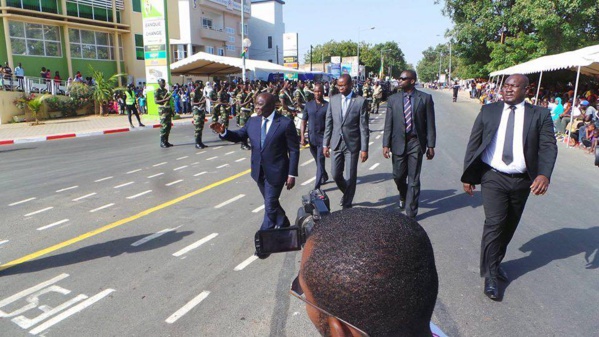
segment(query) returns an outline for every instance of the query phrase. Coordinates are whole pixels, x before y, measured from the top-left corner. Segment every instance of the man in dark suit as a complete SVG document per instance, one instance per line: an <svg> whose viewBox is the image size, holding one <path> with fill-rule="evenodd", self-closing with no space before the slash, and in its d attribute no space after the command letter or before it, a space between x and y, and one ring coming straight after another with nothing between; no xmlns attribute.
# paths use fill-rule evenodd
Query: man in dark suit
<svg viewBox="0 0 599 337"><path fill-rule="evenodd" d="M550 113L548 109L528 104L524 100L529 82L526 76L519 74L509 76L502 87L504 102L500 102L484 105L474 123L464 159L464 172L461 178L465 192L472 196L476 184L481 184L485 219L481 247L480 275L485 278L484 285L484 294L494 300L500 300L498 285L498 278L507 282L507 274L500 266L508 245L517 227L530 192L536 195L544 195L547 191L557 155L557 147Z"/></svg>
<svg viewBox="0 0 599 337"><path fill-rule="evenodd" d="M406 70L400 75L399 82L402 91L389 97L387 104L383 140L383 154L385 158L390 158L392 153L393 176L400 195L399 205L401 209L406 209L406 215L414 219L417 215L420 190L420 173L422 164L423 154L426 153L427 159L432 160L435 154L436 134L434 104L431 96L414 88L417 78L414 70Z"/></svg>
<svg viewBox="0 0 599 337"><path fill-rule="evenodd" d="M234 131L228 130L221 123L211 123L210 128L220 134L221 139L233 142L241 142L249 140L251 144L251 176L257 183L264 200L265 210L264 218L260 230L275 228L286 227L290 225L289 220L279 202L279 198L283 188L286 184L288 191L295 186L295 179L298 175L299 149L299 139L293 121L274 112L276 97L268 93L262 93L257 96L255 104L255 112L259 115L250 118L243 128Z"/></svg>
<svg viewBox="0 0 599 337"><path fill-rule="evenodd" d="M328 179L328 175L325 168L325 158L323 152L323 141L325 125L326 115L329 103L323 99L323 87L321 83L316 83L313 90L315 99L306 103L302 116L302 120L300 136L300 141L302 145L306 145L306 141L304 137L306 126L308 123L308 131L310 150L313 157L316 163L317 168L314 188L319 189Z"/></svg>
<svg viewBox="0 0 599 337"><path fill-rule="evenodd" d="M367 101L363 97L353 94L351 77L347 74L342 74L336 83L341 93L331 97L326 117L323 145L323 152L328 159L331 155L331 147L333 152L332 165L332 176L343 195L340 204L343 208L351 208L356 189L357 177L357 166L359 158L364 163L368 158L369 134L369 126Z"/></svg>

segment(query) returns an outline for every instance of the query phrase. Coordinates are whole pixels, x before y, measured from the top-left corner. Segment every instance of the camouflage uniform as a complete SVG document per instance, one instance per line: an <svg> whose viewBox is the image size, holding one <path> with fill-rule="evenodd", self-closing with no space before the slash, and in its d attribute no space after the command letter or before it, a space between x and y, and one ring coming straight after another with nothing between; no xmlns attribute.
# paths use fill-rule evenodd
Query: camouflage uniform
<svg viewBox="0 0 599 337"><path fill-rule="evenodd" d="M372 108L372 104L373 96L372 98L373 91L371 86L369 83L365 83L363 86L362 91L362 95L365 99L367 102L367 110L370 114Z"/></svg>
<svg viewBox="0 0 599 337"><path fill-rule="evenodd" d="M226 91L223 90L219 93L214 92L211 96L211 100L215 100L218 99L218 102L214 108L212 114L212 121L222 123L227 129L229 125L229 119L230 109L228 106L228 95Z"/></svg>
<svg viewBox="0 0 599 337"><path fill-rule="evenodd" d="M294 99L295 107L298 111L302 111L304 108L306 101L307 103L306 97L303 90L299 88L297 88L294 93Z"/></svg>
<svg viewBox="0 0 599 337"><path fill-rule="evenodd" d="M235 97L236 113L236 121L239 126L244 125L241 123L242 119L243 113L241 110L241 102L242 104L244 97L245 99L245 94L243 89L239 90L236 89Z"/></svg>
<svg viewBox="0 0 599 337"><path fill-rule="evenodd" d="M280 94L279 95L279 99L281 102L281 106L279 111L282 116L290 118L293 118L292 112L288 110L286 110L283 104L284 101L286 103L285 104L288 108L292 109L293 107L293 102L290 96L287 92L286 90L281 90Z"/></svg>
<svg viewBox="0 0 599 337"><path fill-rule="evenodd" d="M168 141L172 124L173 111L171 105L173 99L169 99L169 101L161 104L157 102L160 116L160 121L161 127L160 131L161 141L161 147L168 147L173 146ZM166 88L158 88L155 92L155 101L163 100L168 97L170 98L170 94Z"/></svg>
<svg viewBox="0 0 599 337"><path fill-rule="evenodd" d="M205 101L201 103L199 102L204 98L202 89L199 85L192 93L192 104L193 120L195 128L195 133L194 133L196 144L196 148L203 148L208 147L202 142L203 128L204 130L205 118L206 114L205 109L206 104Z"/></svg>
<svg viewBox="0 0 599 337"><path fill-rule="evenodd" d="M382 88L379 84L378 86L375 85L373 89L373 104L372 109L373 113L378 114L379 107L380 103L382 100Z"/></svg>
<svg viewBox="0 0 599 337"><path fill-rule="evenodd" d="M254 95L253 91L249 91L248 93L242 92L242 94L240 98L240 103L244 103L248 101L250 102L244 106L240 108L240 126L244 126L247 121L250 117L253 112L253 99Z"/></svg>

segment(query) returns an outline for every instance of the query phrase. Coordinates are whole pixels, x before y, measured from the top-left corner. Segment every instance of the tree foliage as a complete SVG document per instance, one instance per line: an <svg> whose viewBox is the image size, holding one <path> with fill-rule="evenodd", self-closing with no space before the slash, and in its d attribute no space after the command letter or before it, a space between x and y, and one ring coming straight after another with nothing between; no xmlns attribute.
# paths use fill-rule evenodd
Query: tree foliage
<svg viewBox="0 0 599 337"><path fill-rule="evenodd" d="M391 66L393 76L397 77L407 66L404 54L397 43L393 41L386 42L372 45L364 42L360 43L360 63L365 65L367 74L371 73L378 74L381 66L381 55L384 59L385 74L389 75L387 69ZM357 43L352 41L342 41L338 42L332 40L321 45L313 46L312 57L312 63L330 62L332 56L350 57L357 56ZM304 63L310 63L310 52L308 51L304 56Z"/></svg>
<svg viewBox="0 0 599 337"><path fill-rule="evenodd" d="M599 1L595 0L444 0L444 14L453 20L454 28L446 34L455 40L455 51L460 59L459 75L464 78L475 77L486 77L489 72L515 65L543 55L559 53L599 43ZM504 42L501 39L502 26L506 29ZM436 0L438 4L443 0Z"/></svg>
<svg viewBox="0 0 599 337"><path fill-rule="evenodd" d="M114 90L116 89L119 78L127 76L124 74L115 74L108 78L105 78L104 74L100 71L96 70L90 65L89 66L90 70L95 83L93 87L91 95L95 103L99 105L99 109L100 115L104 115L104 107L113 97Z"/></svg>

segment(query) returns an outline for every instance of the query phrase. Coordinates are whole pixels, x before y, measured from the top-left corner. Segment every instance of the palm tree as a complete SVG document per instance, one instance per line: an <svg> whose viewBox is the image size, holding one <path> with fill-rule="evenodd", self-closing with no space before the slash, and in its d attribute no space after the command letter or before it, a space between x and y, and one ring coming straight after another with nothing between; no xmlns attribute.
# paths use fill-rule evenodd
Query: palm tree
<svg viewBox="0 0 599 337"><path fill-rule="evenodd" d="M28 101L27 105L31 111L33 116L35 120L32 124L33 125L39 125L40 123L37 116L43 105L44 100L51 96L51 95L47 94L43 94L43 95L38 96L32 100Z"/></svg>
<svg viewBox="0 0 599 337"><path fill-rule="evenodd" d="M117 86L119 78L127 75L123 73L113 75L109 78L107 80L102 72L96 70L90 65L89 67L91 71L95 84L92 91L92 99L94 100L95 104L99 104L99 109L100 115L104 115L104 108L105 104L109 102L113 97L113 93Z"/></svg>

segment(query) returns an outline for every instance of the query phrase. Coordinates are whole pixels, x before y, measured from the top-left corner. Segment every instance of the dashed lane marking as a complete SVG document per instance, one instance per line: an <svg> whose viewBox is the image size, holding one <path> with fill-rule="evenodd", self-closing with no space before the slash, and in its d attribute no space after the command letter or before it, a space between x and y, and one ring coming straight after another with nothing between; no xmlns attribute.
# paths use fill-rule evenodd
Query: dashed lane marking
<svg viewBox="0 0 599 337"><path fill-rule="evenodd" d="M218 158L218 156L214 156L214 157L207 158L206 160L208 161Z"/></svg>
<svg viewBox="0 0 599 337"><path fill-rule="evenodd" d="M89 194L73 199L72 201L78 201L86 198L97 194L98 193L94 192Z"/></svg>
<svg viewBox="0 0 599 337"><path fill-rule="evenodd" d="M234 153L237 151L232 151L225 153L225 155L229 155Z"/></svg>
<svg viewBox="0 0 599 337"><path fill-rule="evenodd" d="M49 247L32 253L4 264L0 266L0 271L13 267L51 253L97 235L105 232L109 230L123 225L129 223L183 201L212 189L241 177L250 173L251 169L249 169L201 188L197 190L158 205L123 219L114 222L94 230Z"/></svg>
<svg viewBox="0 0 599 337"><path fill-rule="evenodd" d="M257 213L264 209L265 207L266 206L262 205L258 207L251 212L256 213Z"/></svg>
<svg viewBox="0 0 599 337"><path fill-rule="evenodd" d="M204 171L196 174L194 174L194 177L200 176L207 173L208 172Z"/></svg>
<svg viewBox="0 0 599 337"><path fill-rule="evenodd" d="M381 137L381 135L379 135L374 138L376 139L380 139Z"/></svg>
<svg viewBox="0 0 599 337"><path fill-rule="evenodd" d="M207 298L210 293L209 291L204 291L201 293L169 317L166 320L167 323L171 324L175 322L187 313L205 299Z"/></svg>
<svg viewBox="0 0 599 337"><path fill-rule="evenodd" d="M241 158L234 161L236 162L240 162L246 159L245 157L243 158Z"/></svg>
<svg viewBox="0 0 599 337"><path fill-rule="evenodd" d="M179 179L181 180L174 181L170 183L165 184L165 186L171 186L179 183L183 181L183 179Z"/></svg>
<svg viewBox="0 0 599 337"><path fill-rule="evenodd" d="M79 187L77 186L72 186L70 187L69 187L57 190L56 193L58 193L69 190L74 189Z"/></svg>
<svg viewBox="0 0 599 337"><path fill-rule="evenodd" d="M208 152L206 151L201 151L199 152L195 153L197 154L202 154Z"/></svg>
<svg viewBox="0 0 599 337"><path fill-rule="evenodd" d="M312 177L312 178L306 181L301 184L303 186L305 186L313 182L314 180L315 182L316 177Z"/></svg>
<svg viewBox="0 0 599 337"><path fill-rule="evenodd" d="M381 164L379 163L377 163L373 165L369 168L369 170L373 170Z"/></svg>
<svg viewBox="0 0 599 337"><path fill-rule="evenodd" d="M166 162L163 162L153 165L153 167L157 167L168 163Z"/></svg>
<svg viewBox="0 0 599 337"><path fill-rule="evenodd" d="M136 198L152 192L152 190L148 190L134 195L132 196L127 197L127 199L134 199Z"/></svg>
<svg viewBox="0 0 599 337"><path fill-rule="evenodd" d="M99 182L107 180L114 178L113 176L109 176L111 177L107 177L96 180L93 182Z"/></svg>
<svg viewBox="0 0 599 337"><path fill-rule="evenodd" d="M173 171L177 171L188 167L188 165L183 165L185 166L178 167L174 169L173 170Z"/></svg>
<svg viewBox="0 0 599 337"><path fill-rule="evenodd" d="M159 174L156 174L146 177L150 179L164 174L165 173L157 173Z"/></svg>
<svg viewBox="0 0 599 337"><path fill-rule="evenodd" d="M258 257L254 255L253 255L238 265L234 268L234 271L240 271L247 267L247 266L253 262L258 259Z"/></svg>
<svg viewBox="0 0 599 337"><path fill-rule="evenodd" d="M223 168L229 166L229 164L225 164L218 166L217 169Z"/></svg>
<svg viewBox="0 0 599 337"><path fill-rule="evenodd" d="M0 245L2 245L9 242L9 240L1 240L0 243Z"/></svg>
<svg viewBox="0 0 599 337"><path fill-rule="evenodd" d="M375 143L373 142L375 141L371 141L370 143L369 141L369 146Z"/></svg>
<svg viewBox="0 0 599 337"><path fill-rule="evenodd" d="M7 206L13 206L24 203L31 201L36 199L36 197L32 197L32 198L27 199L12 203Z"/></svg>
<svg viewBox="0 0 599 337"><path fill-rule="evenodd" d="M111 207L115 205L114 203L110 203L92 210L90 210L90 213L93 213L98 211L104 209Z"/></svg>
<svg viewBox="0 0 599 337"><path fill-rule="evenodd" d="M245 197L245 194L240 194L222 203L215 206L216 209L221 208L244 197Z"/></svg>
<svg viewBox="0 0 599 337"><path fill-rule="evenodd" d="M303 167L308 165L313 162L314 162L314 159L313 158L305 162L300 165L301 166Z"/></svg>
<svg viewBox="0 0 599 337"><path fill-rule="evenodd" d="M69 221L69 219L65 219L58 221L48 225L41 227L37 228L38 231L40 231L65 223Z"/></svg>
<svg viewBox="0 0 599 337"><path fill-rule="evenodd" d="M143 169L138 169L134 170L126 172L126 174L130 174L138 172L142 170Z"/></svg>
<svg viewBox="0 0 599 337"><path fill-rule="evenodd" d="M135 181L130 181L132 182L123 183L125 184L118 185L114 187L116 189L127 186L135 183L133 182Z"/></svg>
<svg viewBox="0 0 599 337"><path fill-rule="evenodd" d="M178 251L173 254L172 255L176 257L179 257L189 252L190 251L199 247L205 243L211 240L219 235L218 233L213 233L209 235L182 249Z"/></svg>
<svg viewBox="0 0 599 337"><path fill-rule="evenodd" d="M217 150L223 147L224 146L216 146L218 147L214 147L213 150Z"/></svg>
<svg viewBox="0 0 599 337"><path fill-rule="evenodd" d="M190 156L185 156L177 158L176 159L176 160L180 160L188 158Z"/></svg>
<svg viewBox="0 0 599 337"><path fill-rule="evenodd" d="M32 212L24 215L25 217L37 214L53 209L55 207L49 207L36 211Z"/></svg>
<svg viewBox="0 0 599 337"><path fill-rule="evenodd" d="M145 237L131 244L131 246L135 246L133 247L139 246L143 244L161 236L169 232L175 231L176 230L182 226L177 226L179 227L172 228L168 228L155 233Z"/></svg>

